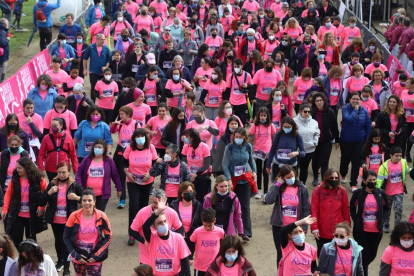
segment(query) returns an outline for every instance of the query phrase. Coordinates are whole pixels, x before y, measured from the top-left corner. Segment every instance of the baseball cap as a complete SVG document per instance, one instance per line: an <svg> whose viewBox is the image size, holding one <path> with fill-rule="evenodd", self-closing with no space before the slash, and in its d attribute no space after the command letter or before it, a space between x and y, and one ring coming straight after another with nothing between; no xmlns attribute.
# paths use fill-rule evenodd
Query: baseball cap
<svg viewBox="0 0 414 276"><path fill-rule="evenodd" d="M152 53L150 53L146 55L146 58L149 64L153 65L156 64L155 57L156 56Z"/></svg>

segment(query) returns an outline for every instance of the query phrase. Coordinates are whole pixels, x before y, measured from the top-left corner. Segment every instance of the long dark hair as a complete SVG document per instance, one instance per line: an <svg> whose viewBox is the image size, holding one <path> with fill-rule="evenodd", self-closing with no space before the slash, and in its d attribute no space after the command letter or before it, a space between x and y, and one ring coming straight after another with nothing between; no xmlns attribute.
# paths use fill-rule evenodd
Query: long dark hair
<svg viewBox="0 0 414 276"><path fill-rule="evenodd" d="M271 125L271 120L269 110L265 107L261 107L257 113L255 118L254 120L254 124L255 126L259 126L261 124L260 119L260 115L261 113L265 113L267 117L267 119L265 123L263 123L263 126L267 127Z"/></svg>
<svg viewBox="0 0 414 276"><path fill-rule="evenodd" d="M241 240L240 238L233 235L228 235L230 236L227 236L221 241L220 248L218 255L219 256L221 257L221 262L225 262L226 261L225 254L226 250L233 248L237 251L238 251L238 255L235 261L235 262L239 263L241 258L245 256L245 251L242 245Z"/></svg>
<svg viewBox="0 0 414 276"><path fill-rule="evenodd" d="M283 165L279 170L278 177L284 178L283 177L293 172L295 176L295 183L289 187L297 187L299 183L299 181L297 178L297 174L294 168L291 166L287 164ZM280 192L284 192L285 191L287 186L286 181L279 187Z"/></svg>
<svg viewBox="0 0 414 276"><path fill-rule="evenodd" d="M132 150L137 150L138 148L138 146L135 140L138 136L142 136L145 137L145 142L143 146L144 149L149 149L150 145L150 140L148 135L146 131L142 128L136 128L131 137L130 146Z"/></svg>
<svg viewBox="0 0 414 276"><path fill-rule="evenodd" d="M5 124L2 128L2 132L4 133L6 137L10 136L11 132L11 131L8 126L8 122L13 119L15 119L17 122L16 129L15 127L14 134L19 135L22 131L22 129L20 127L19 120L16 114L12 113L11 113L6 116Z"/></svg>
<svg viewBox="0 0 414 276"><path fill-rule="evenodd" d="M191 145L193 149L196 149L199 145L201 142L201 140L198 131L193 128L188 128L190 129L186 129L183 134L186 135L188 135L192 140Z"/></svg>
<svg viewBox="0 0 414 276"><path fill-rule="evenodd" d="M293 137L297 137L298 133L298 128L296 122L291 117L287 116L283 118L281 124L282 127L280 128L279 132L284 133L283 127L284 123L287 123L291 125L292 126L292 130L289 134L293 135L291 136Z"/></svg>
<svg viewBox="0 0 414 276"><path fill-rule="evenodd" d="M180 108L177 107L173 109L171 117L171 121L167 124L169 124L170 134L173 137L177 136L176 135L177 128L180 123L178 120L179 113L180 114L185 112ZM182 124L181 122L181 133L183 133L183 132L186 127L186 125L185 120Z"/></svg>
<svg viewBox="0 0 414 276"><path fill-rule="evenodd" d="M229 117L227 123L225 131L225 134L234 134L230 131L229 127L230 123L234 121L236 121L238 123L238 127L242 127L241 126L240 122L238 118L232 115L232 116Z"/></svg>
<svg viewBox="0 0 414 276"><path fill-rule="evenodd" d="M373 129L372 129L369 135L365 144L365 152L366 156L370 156L368 155L372 154L372 150L371 150L373 142L372 141L374 137L381 137L381 133L379 129L377 128ZM385 148L381 138L378 144L379 148L379 152L380 154L385 152Z"/></svg>
<svg viewBox="0 0 414 276"><path fill-rule="evenodd" d="M102 155L104 159L106 159L108 158L107 151L107 145L105 140L103 139L96 139L91 148L90 155L89 153L89 158L91 159L95 158L94 147L98 144L102 145L103 147L103 155Z"/></svg>
<svg viewBox="0 0 414 276"><path fill-rule="evenodd" d="M40 171L32 161L29 157L21 157L17 162L19 165L23 167L26 171L27 177L29 181L30 184L33 184L41 181L42 175ZM14 168L13 175L17 174L17 169L15 169Z"/></svg>
<svg viewBox="0 0 414 276"><path fill-rule="evenodd" d="M17 254L17 251L12 240L8 235L4 234L0 235L0 248L4 249L3 250L2 254L3 258L6 257L10 257L11 259L15 259Z"/></svg>
<svg viewBox="0 0 414 276"><path fill-rule="evenodd" d="M44 260L44 255L43 251L40 247L34 240L28 238L27 242L22 242L18 249L19 254L18 265L18 270L20 275L21 271L21 270L25 265L30 264L31 273L33 273L38 269L40 265ZM26 257L24 257L22 253L25 253ZM38 245L37 246L37 247L33 245L34 244Z"/></svg>

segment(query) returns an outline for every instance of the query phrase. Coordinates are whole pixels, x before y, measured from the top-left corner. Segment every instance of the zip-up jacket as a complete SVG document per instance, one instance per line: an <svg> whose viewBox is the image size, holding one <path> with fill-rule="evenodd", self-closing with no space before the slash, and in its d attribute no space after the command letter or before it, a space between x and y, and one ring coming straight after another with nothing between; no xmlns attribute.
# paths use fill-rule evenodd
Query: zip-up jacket
<svg viewBox="0 0 414 276"><path fill-rule="evenodd" d="M1 191L4 191L6 179L7 177L7 172L10 162L10 157L11 155L9 149L6 148L6 149L1 152L1 154L0 161L1 159L0 168L0 181ZM29 156L29 153L21 147L19 147L19 150L17 154L20 154L20 158Z"/></svg>
<svg viewBox="0 0 414 276"><path fill-rule="evenodd" d="M175 167L179 165L180 165L180 171L179 175L180 179L180 183L191 180L190 172L186 163L178 158L175 162L168 162L170 163L163 162L159 164L155 162L150 170L149 174L153 177L155 177L159 175L161 175L160 189L161 189L165 190L166 180L166 178L168 174L168 166ZM178 213L178 208L177 211Z"/></svg>
<svg viewBox="0 0 414 276"><path fill-rule="evenodd" d="M388 183L388 163L392 160L390 159L386 161L379 167L378 174L376 182L377 182L376 187L385 191L387 183ZM406 179L406 175L410 173L411 169L408 165L407 161L405 159L401 159L402 175L404 189L404 193L407 194Z"/></svg>
<svg viewBox="0 0 414 276"><path fill-rule="evenodd" d="M391 131L391 121L389 115L389 114L384 111L382 111L377 115L376 120L376 128L378 128L381 132L381 139L387 147L391 144L390 143L391 137L390 139L389 134ZM398 146L402 148L405 146L406 140L409 135L407 132L408 128L407 127L407 123L405 114L403 114L399 117L396 131L402 130L400 134L395 136L394 145L394 146Z"/></svg>
<svg viewBox="0 0 414 276"><path fill-rule="evenodd" d="M236 276L256 276L256 273L251 263L244 257L240 256L239 259L239 269ZM218 257L217 257L215 261L212 262L205 275L208 276L219 276L221 275L220 271L220 267L223 262L220 256Z"/></svg>
<svg viewBox="0 0 414 276"><path fill-rule="evenodd" d="M43 99L40 94L39 91L39 86L37 85L32 89L31 89L27 96L27 98L33 100L35 108L34 107L34 112L38 114L44 119L46 113L54 107L54 102L57 96L57 92L53 86L49 88L45 98Z"/></svg>
<svg viewBox="0 0 414 276"><path fill-rule="evenodd" d="M194 230L203 225L201 218L201 214L203 210L203 207L200 202L195 199L193 199L192 204L192 213L191 220L190 229L186 234L185 232L186 237L190 237L194 231ZM178 199L171 201L171 208L175 210L177 213L179 217L182 223L182 219L179 210L179 203Z"/></svg>
<svg viewBox="0 0 414 276"><path fill-rule="evenodd" d="M303 118L299 113L294 119L294 120L298 127L298 132L301 136L303 140L304 146L306 153L310 153L314 152L318 143L320 135L320 131L318 126L318 122L312 118L312 116L307 117L309 118Z"/></svg>

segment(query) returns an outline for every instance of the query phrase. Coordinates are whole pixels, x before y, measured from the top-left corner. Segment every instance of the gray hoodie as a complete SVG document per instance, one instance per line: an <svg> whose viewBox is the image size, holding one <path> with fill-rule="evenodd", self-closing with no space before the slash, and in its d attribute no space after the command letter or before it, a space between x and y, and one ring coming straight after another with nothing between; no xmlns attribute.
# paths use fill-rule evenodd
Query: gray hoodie
<svg viewBox="0 0 414 276"><path fill-rule="evenodd" d="M320 135L320 131L316 120L312 119L312 116L310 116L306 119L302 117L300 113L299 113L295 119L294 117L294 120L298 127L298 131L301 136L303 140L304 146L306 153L310 153L314 152L318 143Z"/></svg>
<svg viewBox="0 0 414 276"><path fill-rule="evenodd" d="M188 42L184 40L180 41L177 48L177 52L180 54L184 61L184 66L191 66L193 62L195 54L196 56L198 52L198 48L195 41L191 40L191 37L190 40ZM181 51L181 50L183 50L182 54Z"/></svg>

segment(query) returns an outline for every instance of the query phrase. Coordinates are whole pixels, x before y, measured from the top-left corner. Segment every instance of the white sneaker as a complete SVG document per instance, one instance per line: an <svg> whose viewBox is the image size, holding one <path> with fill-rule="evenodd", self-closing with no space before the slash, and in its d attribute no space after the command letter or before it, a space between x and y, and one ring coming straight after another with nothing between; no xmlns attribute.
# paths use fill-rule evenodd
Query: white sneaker
<svg viewBox="0 0 414 276"><path fill-rule="evenodd" d="M341 177L341 183L346 183L346 177Z"/></svg>
<svg viewBox="0 0 414 276"><path fill-rule="evenodd" d="M255 199L260 199L262 195L262 191L260 190L257 191L259 192L255 195Z"/></svg>
<svg viewBox="0 0 414 276"><path fill-rule="evenodd" d="M263 197L263 203L267 204L266 201L266 195L268 194L264 194Z"/></svg>

